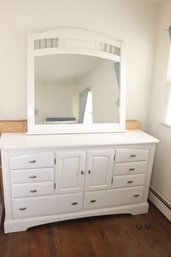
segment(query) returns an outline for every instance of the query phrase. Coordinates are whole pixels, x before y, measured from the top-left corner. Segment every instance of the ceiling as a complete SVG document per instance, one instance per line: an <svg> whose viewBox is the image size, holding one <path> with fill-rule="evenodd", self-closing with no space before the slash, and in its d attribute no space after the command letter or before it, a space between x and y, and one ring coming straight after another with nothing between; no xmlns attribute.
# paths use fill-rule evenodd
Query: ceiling
<svg viewBox="0 0 171 257"><path fill-rule="evenodd" d="M83 55L74 55L59 54L55 55L51 55L39 56L35 57L35 82L38 84L59 84L63 85L72 84L79 81L79 80L95 68L102 60L101 58Z"/></svg>

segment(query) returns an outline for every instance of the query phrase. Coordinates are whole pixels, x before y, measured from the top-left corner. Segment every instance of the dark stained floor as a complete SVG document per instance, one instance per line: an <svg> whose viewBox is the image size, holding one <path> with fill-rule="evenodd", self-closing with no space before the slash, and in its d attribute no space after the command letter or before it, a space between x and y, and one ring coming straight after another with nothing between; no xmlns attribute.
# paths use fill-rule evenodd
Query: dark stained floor
<svg viewBox="0 0 171 257"><path fill-rule="evenodd" d="M3 233L3 228L0 229L0 257L171 257L171 223L150 203L150 209L148 214L132 216L130 215L116 215L81 219L56 223L31 228L25 232L21 232L6 234Z"/></svg>

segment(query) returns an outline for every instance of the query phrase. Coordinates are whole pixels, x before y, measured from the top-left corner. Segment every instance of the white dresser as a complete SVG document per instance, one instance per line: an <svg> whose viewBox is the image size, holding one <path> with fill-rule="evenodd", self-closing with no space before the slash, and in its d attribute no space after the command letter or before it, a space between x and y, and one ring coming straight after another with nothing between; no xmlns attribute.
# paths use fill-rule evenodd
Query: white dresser
<svg viewBox="0 0 171 257"><path fill-rule="evenodd" d="M31 135L12 133L2 135L0 143L2 158L3 176L5 207L5 218L4 227L6 233L25 230L30 227L51 222L77 218L111 214L127 213L135 215L148 212L148 205L147 201L151 176L155 147L158 140L141 131L130 131L123 133L87 134L57 135Z"/></svg>

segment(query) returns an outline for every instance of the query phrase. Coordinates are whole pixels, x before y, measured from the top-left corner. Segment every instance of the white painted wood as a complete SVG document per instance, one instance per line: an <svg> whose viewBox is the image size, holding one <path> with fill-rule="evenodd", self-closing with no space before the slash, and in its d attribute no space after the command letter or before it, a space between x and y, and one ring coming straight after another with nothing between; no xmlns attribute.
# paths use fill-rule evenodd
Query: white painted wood
<svg viewBox="0 0 171 257"><path fill-rule="evenodd" d="M82 40L80 40L76 39L78 40L72 39L65 39L64 42L64 47L69 48L81 48L90 49L94 49L92 50L96 49L96 45L94 41L92 41L86 40L88 41Z"/></svg>
<svg viewBox="0 0 171 257"><path fill-rule="evenodd" d="M4 200L5 214L5 218L6 220L10 220L12 217L12 208L11 201L12 197L11 194L10 177L10 172L9 161L8 150L3 149L5 150L1 150L1 154L2 170L3 188L4 196Z"/></svg>
<svg viewBox="0 0 171 257"><path fill-rule="evenodd" d="M93 49L89 49L89 47L85 48L79 47L78 48L74 47L75 48L69 47L65 47L63 48L53 48L45 49L47 48L42 49L34 50L34 57L39 56L49 55L60 54L76 54L92 56L99 57L109 60L112 60L116 62L120 62L121 61L121 57L117 55L106 52L97 52L96 49L92 50ZM87 45L86 42L85 45ZM94 44L93 42L92 45ZM89 45L90 47L90 44Z"/></svg>
<svg viewBox="0 0 171 257"><path fill-rule="evenodd" d="M54 183L52 182L44 182L40 183L36 183L20 184L14 184L11 186L12 196L13 198L28 197L32 197L44 195L49 195L54 193Z"/></svg>
<svg viewBox="0 0 171 257"><path fill-rule="evenodd" d="M28 36L28 48L27 52L28 60L28 72L27 70L28 78L27 88L28 106L28 134L41 134L74 133L113 132L125 131L125 104L126 94L125 90L126 84L125 45L125 43L121 41L112 39L111 37L92 31L84 29L70 28L61 28L56 30L39 33L30 33ZM120 63L120 112L119 123L85 124L61 124L56 125L44 124L40 125L35 123L35 116L34 73L34 60L35 56L49 55L56 54L63 54L61 53L70 54L79 54L100 57L104 59L111 60ZM55 47L49 45L49 39L56 39L57 41ZM116 54L114 49L117 49Z"/></svg>
<svg viewBox="0 0 171 257"><path fill-rule="evenodd" d="M91 209L79 212L71 212L53 215L49 215L36 217L32 218L31 217L22 219L5 220L4 225L5 233L15 232L20 231L24 231L31 227L39 225L53 222L57 222L65 220L74 219L79 218L96 216L107 215L120 214L124 213L133 215L144 214L148 212L149 204L146 202L136 204L119 206L102 208L100 209Z"/></svg>
<svg viewBox="0 0 171 257"><path fill-rule="evenodd" d="M107 189L111 188L111 183L113 168L114 153L114 149L108 149L102 150L97 149L93 150L88 150L87 153L87 162L86 171L85 190L87 191L98 190Z"/></svg>
<svg viewBox="0 0 171 257"><path fill-rule="evenodd" d="M122 213L140 214L148 211L147 197L148 197L155 146L158 140L140 131L134 131L123 133L103 134L61 135L33 136L21 134L4 134L0 140L0 144L2 156L3 178L5 205L5 220L4 224L5 232L21 231L33 226L55 221L99 215ZM53 192L50 196L44 187L41 192L46 195L34 196L27 195L27 190L35 186L39 189L43 185L54 185ZM25 157L35 157L45 156L39 159L40 167L34 167L25 165ZM130 154L130 150L139 154L138 160L129 162L125 161L125 151ZM88 167L92 167L95 172L95 179L88 182ZM38 180L31 183L27 176L37 171ZM50 160L51 167L47 168L47 162L43 162L47 155L53 156ZM124 158L119 157L120 162L116 162L116 158L113 158L116 151L119 151L119 155L124 155ZM130 178L134 180L134 186L123 184ZM112 176L116 183L118 188L112 189ZM128 169L135 166L135 169L131 175ZM11 159L16 160L12 164L15 169L11 168ZM147 157L147 160L142 160L140 152L144 158ZM149 154L144 156L144 151ZM83 174L77 172L83 170ZM95 183L98 182L99 188ZM56 163L53 162L56 157ZM91 186L91 191L88 190Z"/></svg>
<svg viewBox="0 0 171 257"><path fill-rule="evenodd" d="M114 176L113 180L113 184L112 187L115 188L128 187L144 185L145 179L145 174L136 175L134 174L135 175L119 176Z"/></svg>
<svg viewBox="0 0 171 257"><path fill-rule="evenodd" d="M12 203L13 205L13 218L20 218L31 217L42 216L51 215L59 213L71 212L81 210L82 208L83 195L82 193L78 193L76 194L68 194L55 196L51 196L30 198L13 199Z"/></svg>
<svg viewBox="0 0 171 257"><path fill-rule="evenodd" d="M10 159L10 165L11 169L15 170L16 169L30 169L34 168L49 167L53 167L54 163L54 154L50 152L48 153L34 154L24 155L12 157Z"/></svg>
<svg viewBox="0 0 171 257"><path fill-rule="evenodd" d="M84 184L85 164L85 151L83 150L71 150L69 151L57 152L56 155L57 162L56 175L57 193L81 192L84 188Z"/></svg>
<svg viewBox="0 0 171 257"><path fill-rule="evenodd" d="M121 149L116 149L116 156L115 161L118 162L126 162L141 161L148 160L149 150L145 149L144 150L142 149L125 149L119 148Z"/></svg>
<svg viewBox="0 0 171 257"><path fill-rule="evenodd" d="M127 175L139 173L146 173L148 162L146 161L142 161L144 162L136 162L120 163L116 163L114 169L114 175Z"/></svg>
<svg viewBox="0 0 171 257"><path fill-rule="evenodd" d="M153 143L149 149L150 150L149 153L148 165L147 167L145 180L144 187L143 197L143 201L146 201L149 195L149 189L151 178L152 171L153 165L154 156L155 152L156 145L154 144Z"/></svg>
<svg viewBox="0 0 171 257"><path fill-rule="evenodd" d="M85 193L84 208L87 209L98 208L102 208L106 207L113 206L128 204L134 204L139 202L142 200L143 188L144 187L137 187L133 188L117 189L101 191L93 192L89 192Z"/></svg>
<svg viewBox="0 0 171 257"><path fill-rule="evenodd" d="M47 181L53 181L54 179L54 169L52 168L42 168L40 169L33 169L15 170L11 170L11 182L12 184L27 183L31 183Z"/></svg>
<svg viewBox="0 0 171 257"><path fill-rule="evenodd" d="M63 135L65 134L57 135L28 135L24 133L3 133L0 139L0 144L1 148L10 149L17 149L40 148L55 147L59 148L64 147L62 148L69 147L83 147L96 146L94 147L101 146L113 146L113 145L117 146L128 145L132 144L137 145L142 144L142 149L144 144L150 144L150 143L154 144L160 141L153 137L142 131L137 130L128 131L123 133L103 133L87 134L83 134Z"/></svg>
<svg viewBox="0 0 171 257"><path fill-rule="evenodd" d="M120 68L120 100L119 98L120 104L120 108L119 106L120 112L120 129L123 131L125 129L126 111L126 44L123 42L121 42L121 51Z"/></svg>
<svg viewBox="0 0 171 257"><path fill-rule="evenodd" d="M107 123L109 124L103 123L96 123L92 124L62 124L58 125L52 124L53 125L44 124L42 125L38 124L31 126L30 124L29 127L28 134L34 135L43 134L41 135L50 134L64 134L83 133L100 133L121 132L125 132L125 128L122 128L121 124L113 123Z"/></svg>

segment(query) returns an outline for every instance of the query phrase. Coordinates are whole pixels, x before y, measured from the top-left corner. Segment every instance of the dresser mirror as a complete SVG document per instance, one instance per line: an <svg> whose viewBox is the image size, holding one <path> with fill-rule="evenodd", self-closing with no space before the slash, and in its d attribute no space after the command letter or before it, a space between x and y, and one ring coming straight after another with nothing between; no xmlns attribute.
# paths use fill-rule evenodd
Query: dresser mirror
<svg viewBox="0 0 171 257"><path fill-rule="evenodd" d="M120 41L116 41L101 34L86 30L78 29L58 29L53 31L38 33L33 33L28 35L28 133L33 134L75 133L112 132L124 131L125 127L125 73L124 50L124 43Z"/></svg>

